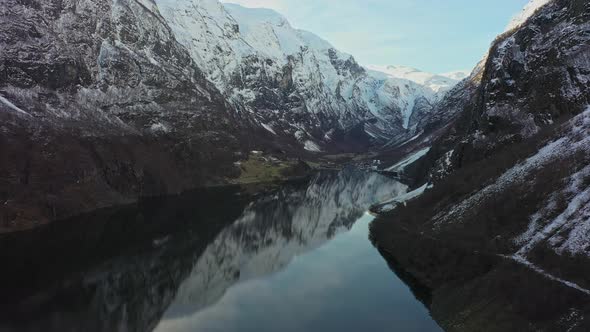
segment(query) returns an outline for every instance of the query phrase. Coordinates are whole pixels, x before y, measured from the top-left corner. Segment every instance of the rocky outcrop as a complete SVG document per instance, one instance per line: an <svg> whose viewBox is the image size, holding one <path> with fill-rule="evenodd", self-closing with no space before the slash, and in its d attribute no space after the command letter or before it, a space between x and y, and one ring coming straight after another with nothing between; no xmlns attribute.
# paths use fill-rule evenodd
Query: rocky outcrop
<svg viewBox="0 0 590 332"><path fill-rule="evenodd" d="M473 72L471 81L478 83L464 88L458 85L443 101L442 110L460 110L460 119L454 127L455 134L448 135L444 139L454 136L444 152L457 147L456 152L465 148L472 150L461 157L457 153L454 164L458 165L470 161L464 159L481 159L498 149L534 136L544 129L584 111L589 103L590 92L586 83L589 74L588 47L588 7L585 1L574 1L570 3L553 1L529 14L536 13L525 23L510 25L518 27L507 31L496 39L483 63ZM535 0L530 6L540 2Z"/></svg>

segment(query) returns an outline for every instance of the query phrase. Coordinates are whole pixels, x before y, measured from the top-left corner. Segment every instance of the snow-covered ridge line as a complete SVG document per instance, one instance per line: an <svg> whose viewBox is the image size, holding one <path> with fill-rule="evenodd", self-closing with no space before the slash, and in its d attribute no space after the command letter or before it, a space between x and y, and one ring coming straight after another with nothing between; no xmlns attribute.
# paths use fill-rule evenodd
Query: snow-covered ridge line
<svg viewBox="0 0 590 332"><path fill-rule="evenodd" d="M367 65L366 68L374 73L371 73L378 77L384 74L389 77L408 80L424 86L430 89L435 93L441 94L450 90L461 80L469 75L462 71L453 72L446 74L435 74L422 71L414 68L403 66L391 66Z"/></svg>
<svg viewBox="0 0 590 332"><path fill-rule="evenodd" d="M297 140L302 148L311 148L313 143L322 151L325 145L331 144L329 133L338 130L344 131L362 124L369 137L382 144L394 139L402 142L413 135L417 121L412 115L418 113L422 116L430 111L433 104L442 96L439 92L449 90L458 81L437 75L413 73L414 79L393 76L385 73L366 70L355 61L354 57L336 49L327 41L310 32L293 28L285 17L273 10L261 8L247 8L233 4L224 4L216 0L155 0L163 16L179 41L190 53L195 62L213 84L220 90L235 109L249 115L263 130L270 128L279 136L290 136Z"/></svg>
<svg viewBox="0 0 590 332"><path fill-rule="evenodd" d="M455 80L460 81L464 79L469 77L471 74L472 70L457 70L459 71L455 71L439 74L439 75Z"/></svg>
<svg viewBox="0 0 590 332"><path fill-rule="evenodd" d="M524 23L540 8L554 0L530 0L530 1L519 14L516 15L508 25L506 28L506 32L520 27Z"/></svg>

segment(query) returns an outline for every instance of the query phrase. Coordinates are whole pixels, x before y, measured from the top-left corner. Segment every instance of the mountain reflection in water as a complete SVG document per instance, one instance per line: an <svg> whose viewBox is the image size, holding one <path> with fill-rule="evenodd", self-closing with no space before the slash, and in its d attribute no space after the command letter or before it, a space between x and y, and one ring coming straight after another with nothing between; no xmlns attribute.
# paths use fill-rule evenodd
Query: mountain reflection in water
<svg viewBox="0 0 590 332"><path fill-rule="evenodd" d="M321 173L307 181L283 185L278 189L254 195L241 188L214 189L174 198L146 202L137 206L99 213L26 233L7 235L0 238L0 249L9 272L1 277L0 331L165 331L300 331L353 330L367 328L390 330L394 325L405 331L438 331L426 309L391 271L369 241L367 227L372 217L364 215L369 206L406 191L406 186L378 174L348 169L343 171Z"/></svg>

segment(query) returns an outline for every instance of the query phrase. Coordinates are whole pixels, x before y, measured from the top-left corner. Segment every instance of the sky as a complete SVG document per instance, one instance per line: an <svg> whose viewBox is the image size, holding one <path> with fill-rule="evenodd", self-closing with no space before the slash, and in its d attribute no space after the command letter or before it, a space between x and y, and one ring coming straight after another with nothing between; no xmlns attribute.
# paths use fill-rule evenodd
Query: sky
<svg viewBox="0 0 590 332"><path fill-rule="evenodd" d="M484 55L495 37L503 31L511 19L522 10L528 0L333 0L224 0L248 7L262 7L275 9L286 17L294 27L310 31L329 41L338 49L353 55L360 64L367 65L404 65L435 73L444 73L457 70L471 70Z"/></svg>

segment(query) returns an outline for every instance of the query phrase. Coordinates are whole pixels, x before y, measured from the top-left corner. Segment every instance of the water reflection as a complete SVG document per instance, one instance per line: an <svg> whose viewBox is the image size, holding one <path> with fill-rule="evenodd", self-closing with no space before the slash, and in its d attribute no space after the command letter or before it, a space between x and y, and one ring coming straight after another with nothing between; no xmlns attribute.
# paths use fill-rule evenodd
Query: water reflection
<svg viewBox="0 0 590 332"><path fill-rule="evenodd" d="M102 213L35 231L0 238L0 252L11 271L1 276L0 311L0 330L35 331L236 331L294 331L357 330L370 325L376 329L390 330L393 323L405 331L428 331L437 329L424 308L401 281L397 280L368 240L367 227L370 217L362 215L370 205L406 191L406 186L380 175L350 169L340 172L321 173L308 181L292 184L255 196L241 189L219 189Z"/></svg>
<svg viewBox="0 0 590 332"><path fill-rule="evenodd" d="M247 207L237 221L223 231L197 261L188 279L182 283L175 301L168 314L173 315L197 311L216 302L225 293L226 289L235 283L267 275L280 270L287 266L293 257L322 245L337 234L350 228L374 202L381 201L405 190L405 186L374 173L369 173L353 170L349 170L338 173L326 173L318 175L303 187L289 186L258 199Z"/></svg>
<svg viewBox="0 0 590 332"><path fill-rule="evenodd" d="M0 256L3 266L0 276L0 331L57 331L62 332L77 331L150 331L155 327L174 298L180 284L190 272L193 264L224 226L228 225L240 215L249 199L233 189L215 189L167 199L151 200L139 205L103 211L75 220L57 223L33 231L0 237Z"/></svg>
<svg viewBox="0 0 590 332"><path fill-rule="evenodd" d="M369 222L374 218L365 214L355 224L351 230L318 249L295 258L288 268L273 275L237 284L230 288L221 300L203 310L183 315L165 315L156 332L215 331L344 331L392 331L419 332L442 331L430 317L427 310L414 296L407 286L393 275L379 254L367 241Z"/></svg>

